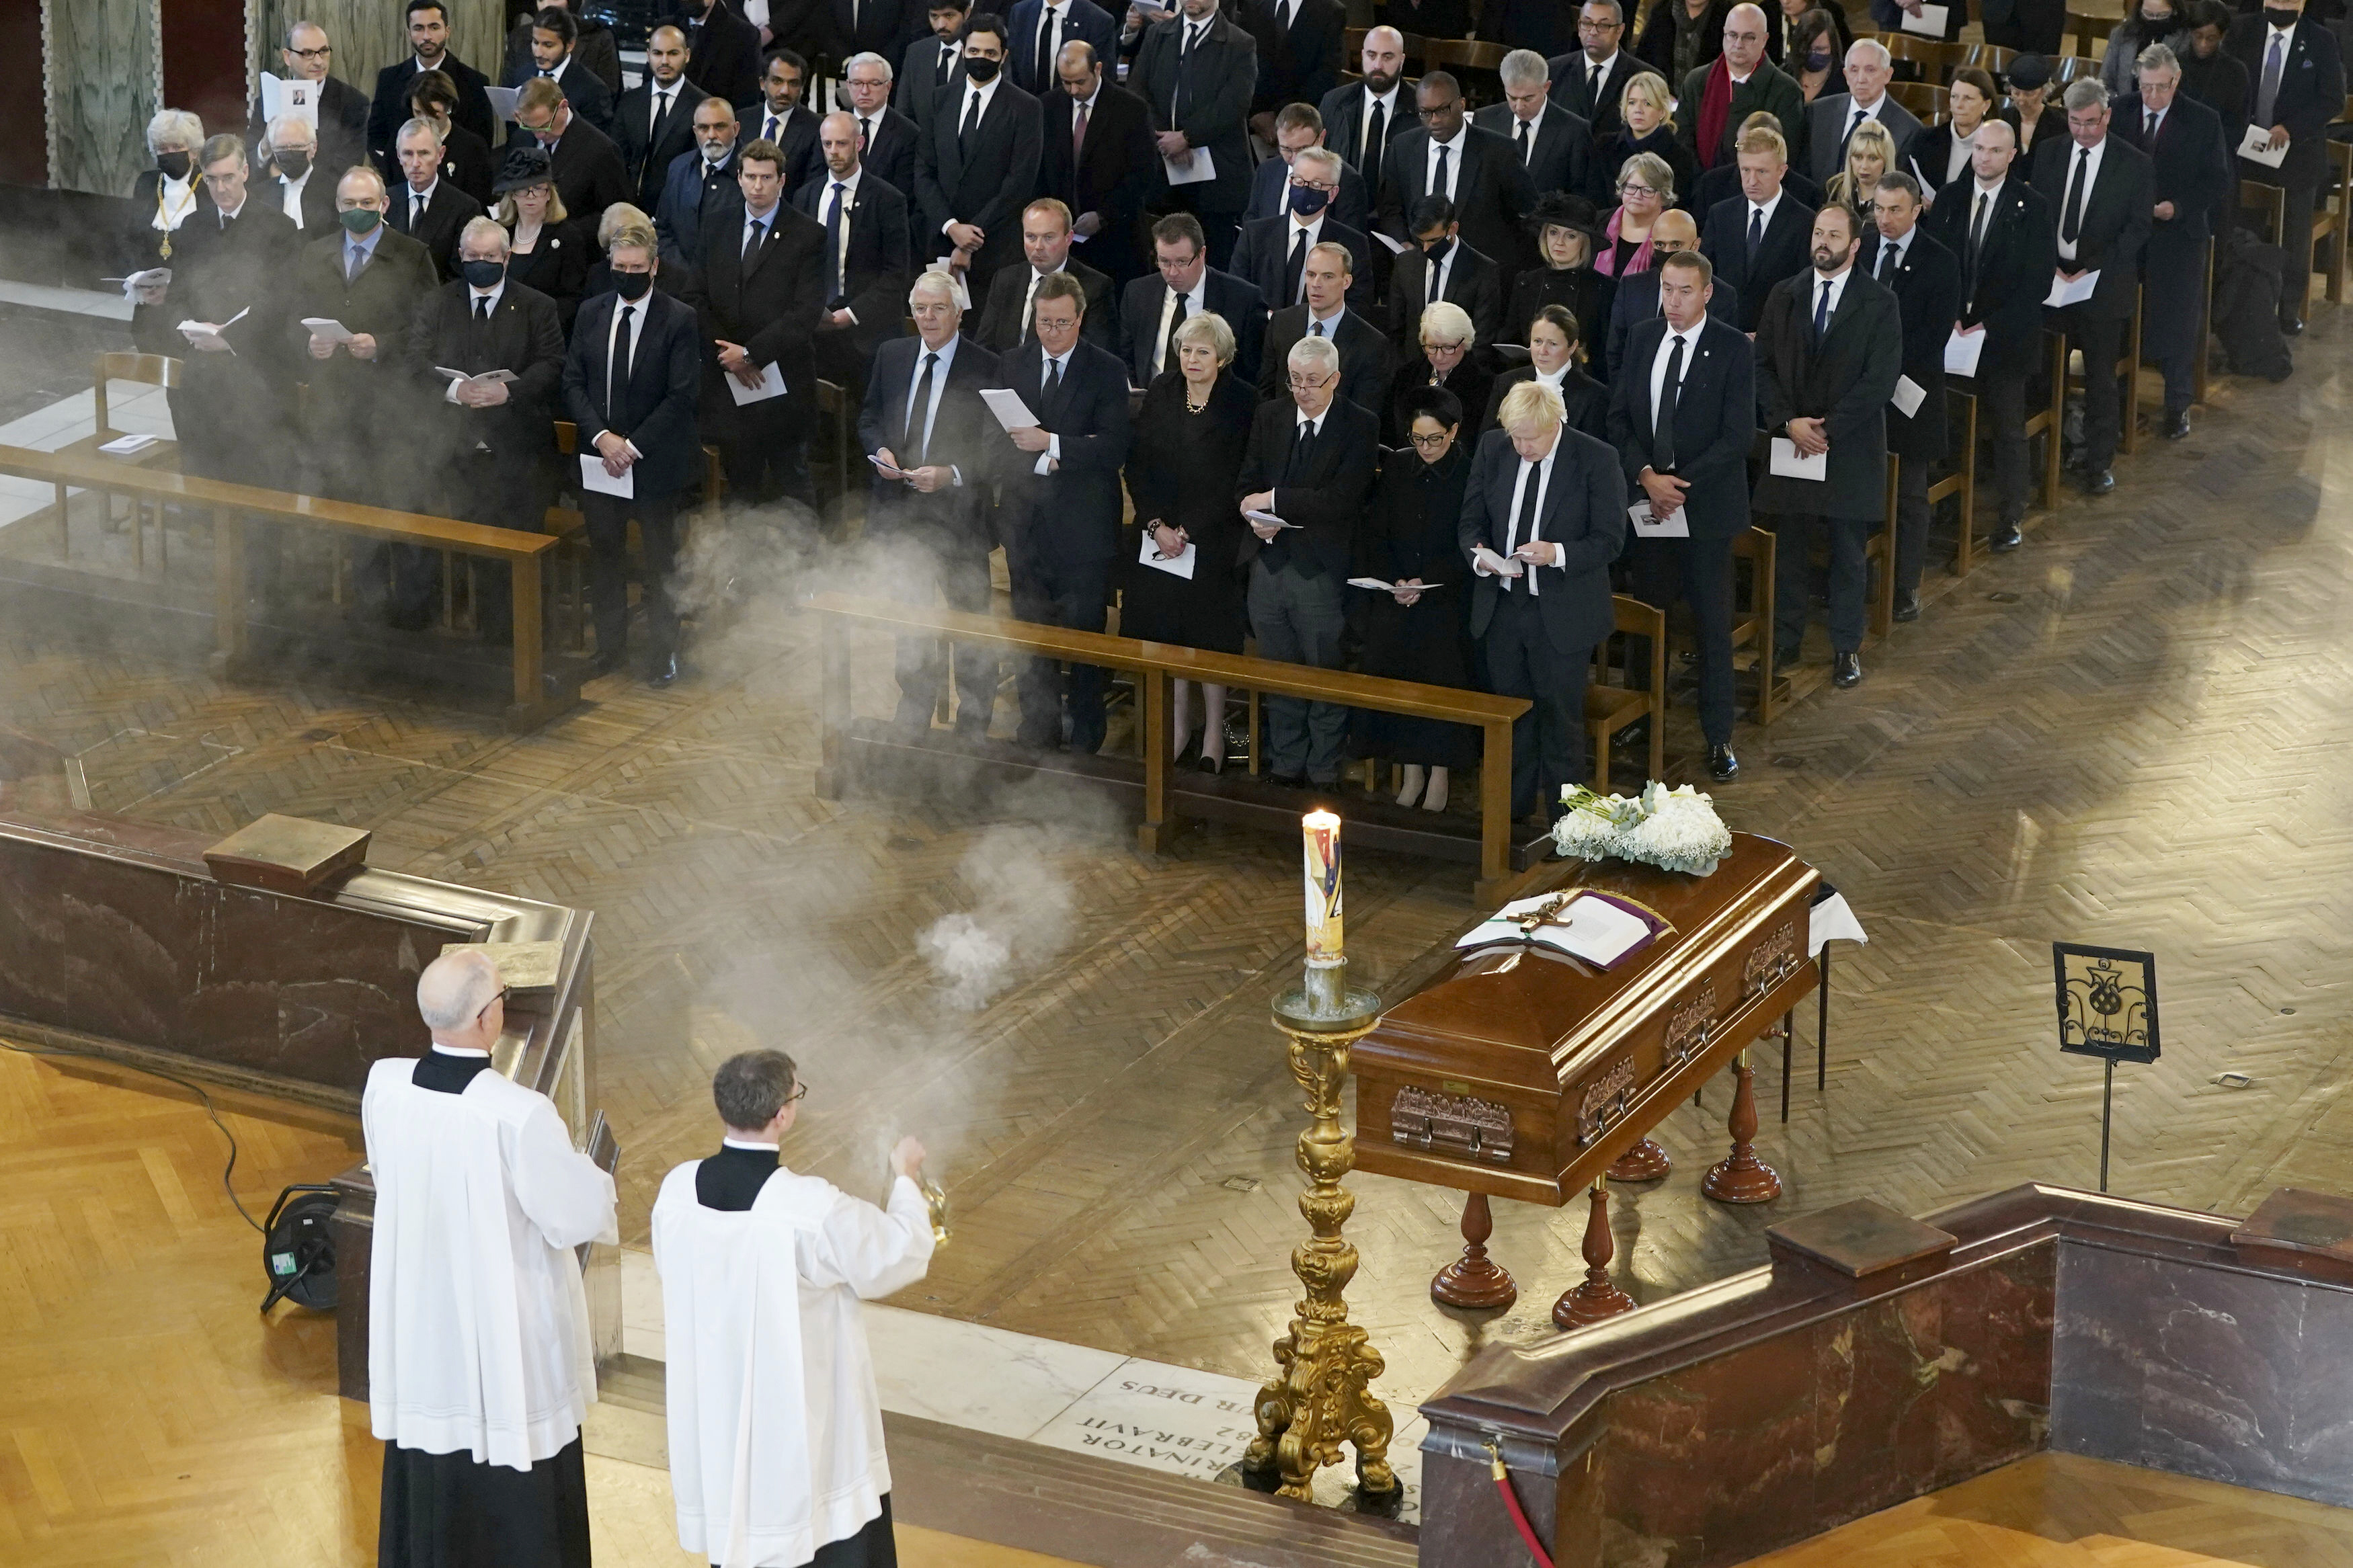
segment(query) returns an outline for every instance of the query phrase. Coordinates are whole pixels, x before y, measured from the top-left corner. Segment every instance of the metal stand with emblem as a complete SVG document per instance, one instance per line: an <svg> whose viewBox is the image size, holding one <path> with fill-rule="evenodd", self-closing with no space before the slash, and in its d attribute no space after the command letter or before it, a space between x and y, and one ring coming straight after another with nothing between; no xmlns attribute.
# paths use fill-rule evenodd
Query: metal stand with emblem
<svg viewBox="0 0 2353 1568"><path fill-rule="evenodd" d="M2105 1062L2098 1191L2107 1192L2115 1070L2117 1061L2147 1064L2159 1059L2159 1039L2153 953L2053 942L2054 979L2062 1052L2100 1057Z"/></svg>

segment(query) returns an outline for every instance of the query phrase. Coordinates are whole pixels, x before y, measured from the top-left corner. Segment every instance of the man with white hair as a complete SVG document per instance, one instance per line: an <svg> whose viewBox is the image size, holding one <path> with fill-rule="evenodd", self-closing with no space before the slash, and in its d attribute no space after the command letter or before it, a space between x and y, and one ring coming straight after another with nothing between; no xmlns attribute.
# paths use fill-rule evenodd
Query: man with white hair
<svg viewBox="0 0 2353 1568"><path fill-rule="evenodd" d="M1810 107L1807 141L1812 177L1820 185L1843 169L1847 144L1856 129L1868 120L1888 131L1900 155L1922 127L1916 117L1889 96L1886 89L1893 76L1893 59L1885 46L1873 38L1857 39L1846 51L1844 72L1848 92L1819 96Z"/></svg>
<svg viewBox="0 0 2353 1568"><path fill-rule="evenodd" d="M320 174L316 134L310 121L300 115L283 114L270 121L264 148L271 174L266 191L276 205L302 233L320 234L334 225L333 174Z"/></svg>
<svg viewBox="0 0 2353 1568"><path fill-rule="evenodd" d="M926 606L940 597L953 609L985 614L990 607L989 552L993 547L986 495L985 436L996 424L979 394L1000 383L997 357L959 331L962 316L952 275L933 269L920 276L905 298L917 335L887 339L876 351L859 421L860 445L874 467L866 538L887 554L889 592ZM899 638L896 670L901 695L896 721L902 731L928 732L944 674L936 637ZM959 705L955 720L958 735L970 742L987 739L997 683L997 657L987 647L954 644Z"/></svg>
<svg viewBox="0 0 2353 1568"><path fill-rule="evenodd" d="M1723 24L1723 51L1716 59L1691 68L1679 86L1676 134L1704 171L1733 159L1736 140L1749 116L1761 110L1775 114L1792 161L1802 160L1807 142L1807 106L1796 80L1766 58L1767 21L1760 6L1746 3L1733 6Z"/></svg>
<svg viewBox="0 0 2353 1568"><path fill-rule="evenodd" d="M1548 65L1543 56L1530 49L1515 49L1506 55L1498 68L1505 101L1475 110L1472 124L1506 138L1536 193L1559 191L1582 195L1588 190L1594 137L1592 127L1582 118L1552 100ZM1506 268L1506 280L1537 262L1532 236L1510 255L1494 258Z"/></svg>
<svg viewBox="0 0 2353 1568"><path fill-rule="evenodd" d="M368 1074L361 1111L375 1198L369 1267L369 1397L372 1433L385 1442L378 1561L387 1568L499 1563L500 1568L586 1568L591 1557L580 1426L596 1386L577 1247L591 1241L617 1244L613 1178L577 1151L552 1101L504 1077L491 1058L504 1027L506 990L495 963L477 948L448 947L419 976L417 1004L433 1039L426 1056L379 1059Z"/></svg>
<svg viewBox="0 0 2353 1568"><path fill-rule="evenodd" d="M405 234L424 246L434 263L438 280L444 283L454 274L459 237L468 221L485 216L482 204L442 177L443 144L432 121L413 118L399 132L395 143L404 184L393 193L387 220L395 232Z"/></svg>
<svg viewBox="0 0 2353 1568"><path fill-rule="evenodd" d="M2178 58L2168 46L2151 43L2137 58L2137 93L2113 105L2113 132L2121 142L2138 148L2152 160L2153 225L2147 248L2147 298L2142 328L2142 349L2162 370L2165 392L2163 434L2170 440L2188 437L2196 348L2205 338L2205 252L2212 212L2228 188L2232 169L2221 118L2214 110L2180 91L2182 70Z"/></svg>
<svg viewBox="0 0 2353 1568"><path fill-rule="evenodd" d="M314 162L328 167L328 207L331 214L333 176L364 156L370 105L367 97L331 73L333 51L328 32L316 23L301 19L288 26L280 45L280 77L284 81L316 83L315 115L300 115L308 123L315 121ZM265 124L267 100L257 91L248 119L248 142L258 155L271 143L271 126Z"/></svg>
<svg viewBox="0 0 2353 1568"><path fill-rule="evenodd" d="M891 62L879 53L868 52L852 57L843 67L845 88L858 129L861 165L913 203L922 133L914 121L890 105L895 75Z"/></svg>
<svg viewBox="0 0 2353 1568"><path fill-rule="evenodd" d="M1258 408L1238 476L1239 505L1251 531L1241 540L1240 561L1248 572L1247 611L1261 658L1328 668L1341 666L1345 584L1354 563L1356 524L1369 496L1377 452L1379 419L1368 409L1343 395L1342 355L1330 337L1302 336L1290 345L1283 359L1289 398L1269 396ZM1275 784L1330 791L1336 785L1347 725L1345 707L1271 695L1266 698L1266 771ZM1386 378L1375 391L1375 402L1386 394ZM1337 247L1324 246L1316 254L1327 258Z"/></svg>

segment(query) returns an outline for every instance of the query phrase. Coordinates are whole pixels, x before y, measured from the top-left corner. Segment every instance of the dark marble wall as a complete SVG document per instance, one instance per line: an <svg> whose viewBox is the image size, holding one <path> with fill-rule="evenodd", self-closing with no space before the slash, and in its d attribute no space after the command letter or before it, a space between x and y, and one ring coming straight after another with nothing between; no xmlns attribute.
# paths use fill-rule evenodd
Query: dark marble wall
<svg viewBox="0 0 2353 1568"><path fill-rule="evenodd" d="M2353 1291L2336 1285L2220 1268L2088 1246L2067 1246L2060 1260L2060 1303L2052 1364L2052 1448L2346 1506L2353 1505Z"/></svg>
<svg viewBox="0 0 2353 1568"><path fill-rule="evenodd" d="M444 943L470 934L373 911L215 883L199 862L192 872L147 857L108 858L18 838L0 837L0 1015L354 1094L375 1058L413 1051L419 1041L412 995L417 976Z"/></svg>
<svg viewBox="0 0 2353 1568"><path fill-rule="evenodd" d="M1600 1515L1592 1562L1688 1568L1733 1563L2021 1458L2043 1447L2050 1373L2054 1249L2045 1245L1953 1272L1611 1394L1601 1412L1607 1424L1585 1493ZM1564 1525L1564 1546L1582 1532Z"/></svg>

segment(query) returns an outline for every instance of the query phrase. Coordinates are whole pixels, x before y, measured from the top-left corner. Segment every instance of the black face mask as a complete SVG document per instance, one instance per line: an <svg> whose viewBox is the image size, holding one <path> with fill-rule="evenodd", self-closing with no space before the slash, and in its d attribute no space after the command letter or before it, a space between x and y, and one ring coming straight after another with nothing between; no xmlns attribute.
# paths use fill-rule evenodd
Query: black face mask
<svg viewBox="0 0 2353 1568"><path fill-rule="evenodd" d="M2140 19L2145 29L2150 32L2161 32L2170 29L2175 23L2171 12L2155 12L2144 10L2140 14Z"/></svg>
<svg viewBox="0 0 2353 1568"><path fill-rule="evenodd" d="M997 78L1002 64L998 60L976 57L967 52L964 57L964 64L966 76L975 84L985 85Z"/></svg>
<svg viewBox="0 0 2353 1568"><path fill-rule="evenodd" d="M279 173L290 183L302 179L311 169L311 154L302 151L273 153L273 162Z"/></svg>
<svg viewBox="0 0 2353 1568"><path fill-rule="evenodd" d="M2285 29L2295 25L2301 17L2302 12L2274 7L2264 7L2261 14L2268 24L2274 28Z"/></svg>
<svg viewBox="0 0 2353 1568"><path fill-rule="evenodd" d="M1292 210L1303 217L1310 217L1324 209L1331 198L1331 193L1319 187L1292 185L1289 192L1289 203Z"/></svg>
<svg viewBox="0 0 2353 1568"><path fill-rule="evenodd" d="M617 291L625 301L634 301L643 298L651 287L653 279L650 273L616 271L612 275Z"/></svg>
<svg viewBox="0 0 2353 1568"><path fill-rule="evenodd" d="M192 155L185 152L171 152L159 154L157 161L159 169L171 180L185 180L189 176L192 166Z"/></svg>
<svg viewBox="0 0 2353 1568"><path fill-rule="evenodd" d="M467 260L462 263L461 270L466 282L474 289L489 289L500 284L505 276L506 263L486 260Z"/></svg>

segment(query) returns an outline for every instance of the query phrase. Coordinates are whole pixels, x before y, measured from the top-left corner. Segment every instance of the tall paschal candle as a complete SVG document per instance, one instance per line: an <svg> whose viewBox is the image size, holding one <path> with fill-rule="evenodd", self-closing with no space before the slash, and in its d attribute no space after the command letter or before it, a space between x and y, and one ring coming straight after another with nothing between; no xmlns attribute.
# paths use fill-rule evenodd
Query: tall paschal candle
<svg viewBox="0 0 2353 1568"><path fill-rule="evenodd" d="M1331 811L1318 809L1303 816L1305 890L1306 962L1312 967L1330 967L1343 963L1343 931L1341 886L1340 818Z"/></svg>

